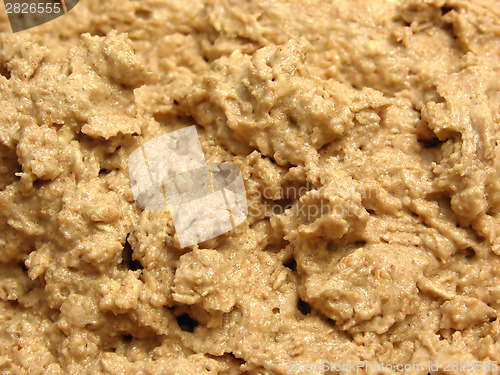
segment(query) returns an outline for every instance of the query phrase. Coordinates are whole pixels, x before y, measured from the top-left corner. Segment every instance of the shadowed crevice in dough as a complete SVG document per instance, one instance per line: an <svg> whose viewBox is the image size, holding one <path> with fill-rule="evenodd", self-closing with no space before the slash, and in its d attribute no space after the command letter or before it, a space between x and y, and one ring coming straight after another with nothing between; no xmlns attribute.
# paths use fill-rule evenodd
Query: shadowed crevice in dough
<svg viewBox="0 0 500 375"><path fill-rule="evenodd" d="M306 302L299 298L297 305L297 307L301 314L306 315L310 314L312 310L310 305Z"/></svg>
<svg viewBox="0 0 500 375"><path fill-rule="evenodd" d="M132 247L129 242L128 239L128 235L127 238L123 247L122 254L122 260L120 264L118 265L123 269L127 269L133 271L135 271L140 270L144 268L140 261L136 259L134 259L134 253Z"/></svg>
<svg viewBox="0 0 500 375"><path fill-rule="evenodd" d="M185 313L176 318L178 324L182 331L193 333L195 329L199 324L196 320L192 319L189 314Z"/></svg>

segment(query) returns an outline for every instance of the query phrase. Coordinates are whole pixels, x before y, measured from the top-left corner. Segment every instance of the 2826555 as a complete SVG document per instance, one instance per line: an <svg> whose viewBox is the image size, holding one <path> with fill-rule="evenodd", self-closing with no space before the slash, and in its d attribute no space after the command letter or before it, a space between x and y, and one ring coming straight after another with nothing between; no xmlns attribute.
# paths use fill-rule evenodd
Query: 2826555
<svg viewBox="0 0 500 375"><path fill-rule="evenodd" d="M46 2L48 3L5 3L7 13L24 14L41 14L62 13L62 9L59 3Z"/></svg>

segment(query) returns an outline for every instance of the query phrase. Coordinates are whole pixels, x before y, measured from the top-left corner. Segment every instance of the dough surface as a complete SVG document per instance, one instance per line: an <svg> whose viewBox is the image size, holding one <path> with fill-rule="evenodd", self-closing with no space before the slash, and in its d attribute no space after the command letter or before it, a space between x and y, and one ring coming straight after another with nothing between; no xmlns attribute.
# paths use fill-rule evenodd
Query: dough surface
<svg viewBox="0 0 500 375"><path fill-rule="evenodd" d="M292 374L310 364L310 374L399 374L387 368L377 372L372 365L413 365L408 374L464 374L451 366L451 361L474 363L474 374L499 374L491 364L500 360L500 14L497 0L292 0L141 0L82 0L69 14L36 28L12 34L4 11L0 19L0 374ZM208 163L233 163L241 169L249 206L248 219L232 231L195 246L180 248L170 212L143 210L135 204L126 163L131 152L161 135L195 124ZM322 361L339 365L364 362L356 371L324 371ZM429 371L428 363L439 363L439 370Z"/></svg>

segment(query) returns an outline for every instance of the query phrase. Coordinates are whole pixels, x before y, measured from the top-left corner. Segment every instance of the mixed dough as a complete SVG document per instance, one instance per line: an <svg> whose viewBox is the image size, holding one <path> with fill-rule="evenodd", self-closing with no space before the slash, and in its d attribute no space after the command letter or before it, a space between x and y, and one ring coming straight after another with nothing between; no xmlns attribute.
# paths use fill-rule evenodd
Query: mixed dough
<svg viewBox="0 0 500 375"><path fill-rule="evenodd" d="M423 365L408 374L464 374L444 362L483 363L470 374L499 374L484 364L500 360L500 10L496 0L259 0L82 0L70 13L44 25L13 34L3 11L0 24L0 374L293 374L302 364L312 374L396 374L402 372L370 368L377 363ZM235 163L242 171L249 207L247 220L229 233L187 248L180 247L169 210L143 210L136 205L130 184L127 160L133 151L161 135L195 124L208 163ZM325 361L335 364L365 363L364 368L326 371L317 365ZM428 363L440 364L430 371Z"/></svg>

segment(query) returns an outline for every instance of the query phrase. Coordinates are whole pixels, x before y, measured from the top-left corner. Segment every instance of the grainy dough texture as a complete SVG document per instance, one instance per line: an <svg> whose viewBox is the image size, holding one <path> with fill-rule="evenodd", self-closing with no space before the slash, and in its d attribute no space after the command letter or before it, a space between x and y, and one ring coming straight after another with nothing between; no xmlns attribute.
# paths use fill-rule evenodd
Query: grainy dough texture
<svg viewBox="0 0 500 375"><path fill-rule="evenodd" d="M466 361L469 374L500 374L491 364L500 358L500 9L496 0L340 0L336 1L152 0L83 0L68 15L33 29L12 35L4 11L0 23L0 332L0 374L292 374L299 364L313 366L309 374L401 374L367 365L414 365L406 374L427 375L429 362L441 365L432 374L465 374L444 361ZM229 233L189 248L180 248L170 212L142 210L135 204L128 175L127 157L141 145L166 133L195 124L208 163L231 162L241 167L250 208L247 220ZM337 365L365 361L365 368L325 371L317 365L324 361Z"/></svg>

